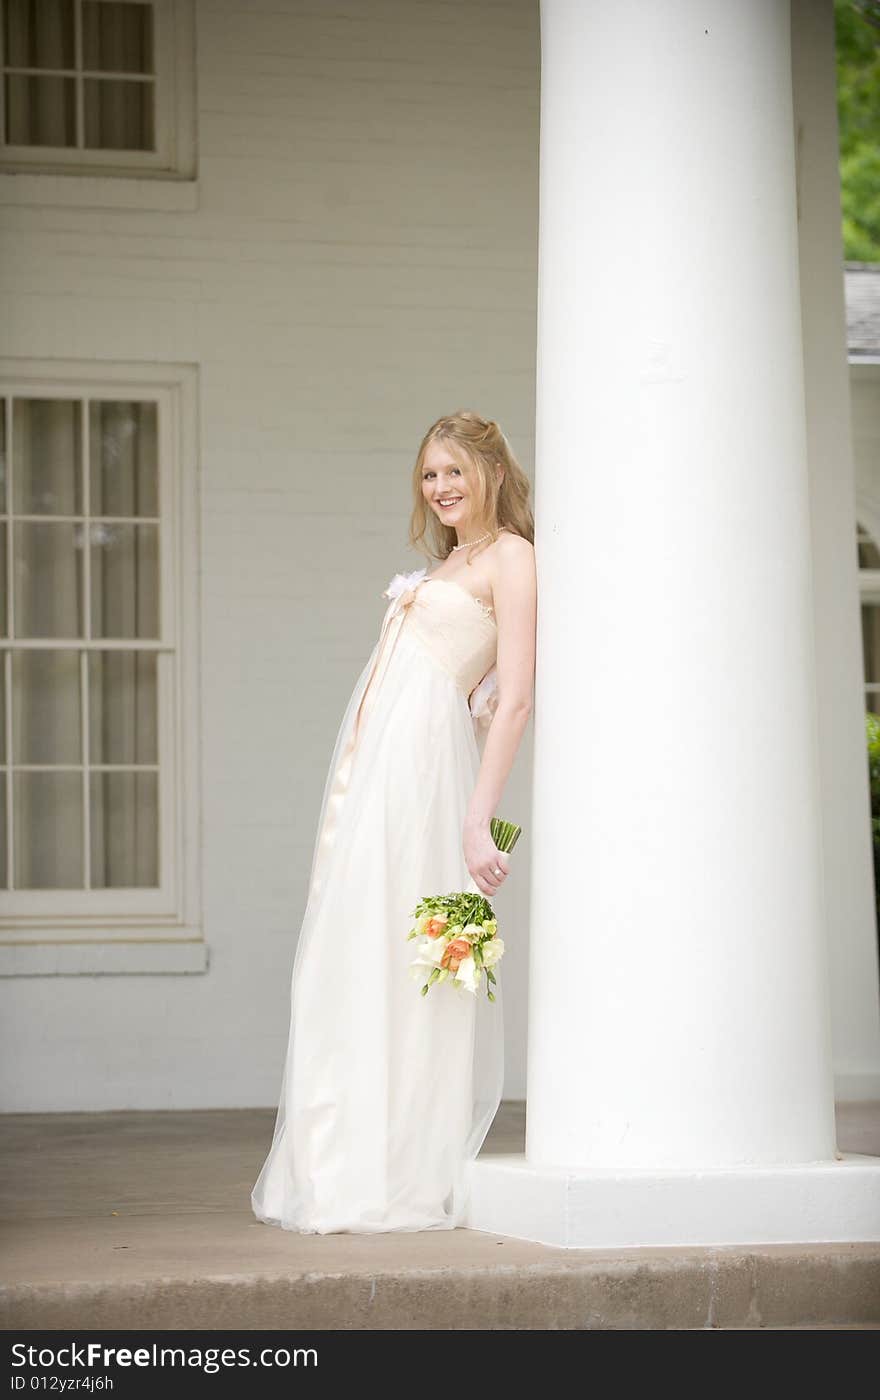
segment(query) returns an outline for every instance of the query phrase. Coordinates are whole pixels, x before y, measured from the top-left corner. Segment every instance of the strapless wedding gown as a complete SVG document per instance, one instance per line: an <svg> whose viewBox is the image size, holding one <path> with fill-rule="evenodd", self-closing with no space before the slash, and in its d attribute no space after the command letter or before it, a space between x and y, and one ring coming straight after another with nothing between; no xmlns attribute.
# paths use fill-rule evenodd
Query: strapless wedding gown
<svg viewBox="0 0 880 1400"><path fill-rule="evenodd" d="M462 1223L467 1201L469 1164L478 1153L500 1102L503 1076L502 976L493 1002L445 982L423 996L410 968L417 944L405 940L421 896L476 889L462 853L463 822L478 774L483 737L497 702L496 661L497 626L491 609L460 584L421 571L395 575L384 594L390 599L375 647L357 682L341 722L324 790L304 916L293 966L289 1039L273 1141L250 1198L259 1220L307 1233L409 1231L453 1228Z"/></svg>

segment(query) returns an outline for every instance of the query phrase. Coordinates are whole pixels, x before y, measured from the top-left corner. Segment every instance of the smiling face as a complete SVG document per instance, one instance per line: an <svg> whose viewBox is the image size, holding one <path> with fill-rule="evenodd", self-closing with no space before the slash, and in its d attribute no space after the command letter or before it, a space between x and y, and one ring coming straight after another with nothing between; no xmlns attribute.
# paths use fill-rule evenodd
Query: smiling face
<svg viewBox="0 0 880 1400"><path fill-rule="evenodd" d="M440 521L458 531L459 540L468 538L468 531L472 520L474 503L469 476L454 458L447 445L441 441L433 440L427 445L422 468L422 490L427 510L433 512Z"/></svg>

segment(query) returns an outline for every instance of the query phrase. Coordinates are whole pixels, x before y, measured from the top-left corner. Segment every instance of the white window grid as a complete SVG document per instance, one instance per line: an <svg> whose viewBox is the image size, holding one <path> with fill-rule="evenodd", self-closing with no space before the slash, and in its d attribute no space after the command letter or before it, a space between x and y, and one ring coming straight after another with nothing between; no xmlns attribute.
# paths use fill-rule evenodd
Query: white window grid
<svg viewBox="0 0 880 1400"><path fill-rule="evenodd" d="M98 765L103 769L158 771L159 883L155 887L4 890L0 899L0 945L162 941L201 939L197 852L198 848L197 677L192 673L197 617L196 507L194 482L183 467L195 460L195 372L192 366L176 366L170 383L162 381L161 367L138 367L138 377L131 381L124 366L91 367L78 381L47 376L17 380L11 362L0 363L0 389L7 402L7 457L11 461L11 401L25 397L80 400L81 461L88 464L88 400L149 400L158 406L159 517L132 517L133 523L159 523L159 639L92 639L87 608L82 638L17 639L11 635L14 604L13 560L7 547L7 634L0 642L6 654L5 694L11 694L12 651L36 647L80 650L82 764L14 765L54 771L88 766L88 720L83 687L89 650L150 650L157 656L158 753L156 765ZM7 707L5 740L7 877L13 884L11 815L12 790L11 707ZM88 494L84 495L82 516L51 516L52 521L73 521L87 530L101 518L89 516ZM84 861L88 862L89 805L83 783ZM9 482L3 530L12 530L12 496ZM184 578L184 539L191 568ZM45 524L48 517L15 516L16 522L34 518ZM88 471L84 470L83 491L88 492ZM90 569L88 548L83 567Z"/></svg>
<svg viewBox="0 0 880 1400"><path fill-rule="evenodd" d="M120 3L147 4L153 12L155 73L147 75L103 70L94 73L84 68L82 60L82 0L74 0L76 66L70 70L9 67L3 48L4 33L3 10L7 0L0 0L0 73L4 89L0 97L0 171L121 176L193 178L195 168L194 23L193 0L116 0ZM154 88L154 151L126 151L86 148L82 145L84 126L83 81L89 77L151 83ZM73 147L33 146L7 143L5 120L7 73L42 75L49 74L75 80L77 145Z"/></svg>

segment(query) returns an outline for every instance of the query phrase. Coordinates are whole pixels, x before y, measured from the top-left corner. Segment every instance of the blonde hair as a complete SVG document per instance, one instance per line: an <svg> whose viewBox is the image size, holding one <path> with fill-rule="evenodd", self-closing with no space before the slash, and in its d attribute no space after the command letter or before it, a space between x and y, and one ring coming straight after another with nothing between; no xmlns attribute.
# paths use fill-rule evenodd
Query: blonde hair
<svg viewBox="0 0 880 1400"><path fill-rule="evenodd" d="M486 420L471 410L461 410L438 419L427 431L419 447L413 474L414 505L410 523L409 542L416 548L440 560L448 557L457 541L456 527L444 525L426 506L423 494L422 471L427 450L432 441L444 444L469 481L474 509L472 520L475 537L488 533L490 538L474 547L477 552L495 541L502 526L534 543L534 520L529 504L530 482L498 424L493 420ZM505 473L500 486L495 472L499 465ZM469 549L467 563L472 562Z"/></svg>

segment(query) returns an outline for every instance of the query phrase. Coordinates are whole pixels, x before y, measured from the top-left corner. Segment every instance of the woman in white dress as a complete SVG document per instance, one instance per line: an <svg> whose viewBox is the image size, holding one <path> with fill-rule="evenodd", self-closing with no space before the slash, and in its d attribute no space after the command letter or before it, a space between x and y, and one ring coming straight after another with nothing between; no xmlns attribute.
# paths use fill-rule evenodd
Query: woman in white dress
<svg viewBox="0 0 880 1400"><path fill-rule="evenodd" d="M493 1002L446 982L423 996L411 968L416 945L405 940L421 897L475 888L491 900L509 874L509 857L496 849L488 825L495 814L515 821L521 815L501 807L502 794L533 704L536 612L536 574L528 480L497 424L464 410L434 423L421 442L414 469L410 542L441 565L394 576L384 593L390 599L373 652L355 685L339 729L324 790L306 906L292 972L290 1033L272 1144L250 1198L259 1220L306 1233L406 1231L453 1228L465 1220L469 1164L479 1151L500 1102L503 1078L502 970Z"/></svg>

